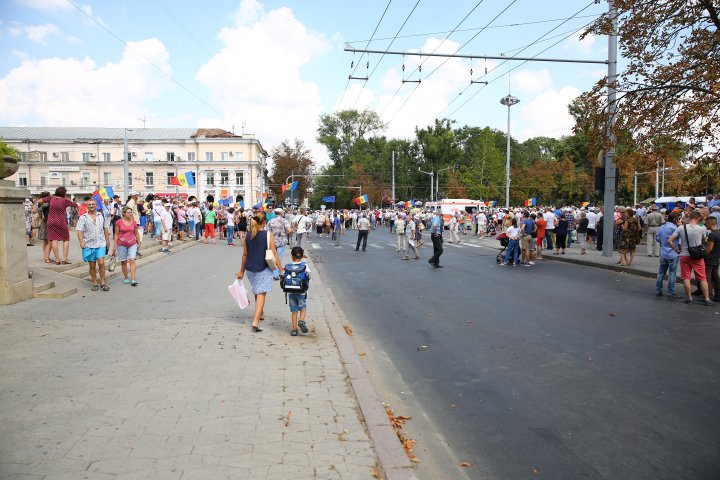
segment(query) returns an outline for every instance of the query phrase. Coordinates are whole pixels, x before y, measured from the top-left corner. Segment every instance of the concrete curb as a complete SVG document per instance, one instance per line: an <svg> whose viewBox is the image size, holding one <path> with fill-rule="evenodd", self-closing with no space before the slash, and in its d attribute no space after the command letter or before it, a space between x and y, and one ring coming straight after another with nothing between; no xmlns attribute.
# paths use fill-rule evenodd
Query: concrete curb
<svg viewBox="0 0 720 480"><path fill-rule="evenodd" d="M407 457L389 420L380 400L371 383L368 375L355 348L344 329L342 325L347 323L344 313L335 300L333 295L324 285L311 258L306 259L312 270L312 283L314 291L321 291L316 297L321 303L325 312L329 328L338 349L340 357L347 374L376 453L384 476L386 480L417 480L413 465Z"/></svg>
<svg viewBox="0 0 720 480"><path fill-rule="evenodd" d="M627 273L648 278L656 278L658 273L649 272L631 267L622 267L615 265L598 263L586 260L569 257L547 256L543 256L544 259L557 261L602 269L608 270L619 273ZM681 284L682 280L678 277L676 282Z"/></svg>

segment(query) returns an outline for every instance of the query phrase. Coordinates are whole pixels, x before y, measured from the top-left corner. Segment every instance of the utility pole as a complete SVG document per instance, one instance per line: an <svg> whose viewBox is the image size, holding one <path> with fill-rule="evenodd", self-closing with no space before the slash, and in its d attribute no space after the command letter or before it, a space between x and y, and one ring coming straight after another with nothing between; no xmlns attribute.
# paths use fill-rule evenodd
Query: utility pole
<svg viewBox="0 0 720 480"><path fill-rule="evenodd" d="M656 160L655 181L655 197L657 200L659 193L659 160Z"/></svg>
<svg viewBox="0 0 720 480"><path fill-rule="evenodd" d="M394 203L396 198L395 195L396 190L395 189L395 152L393 149L392 154L392 201L394 205Z"/></svg>
<svg viewBox="0 0 720 480"><path fill-rule="evenodd" d="M616 176L616 166L614 162L615 152L615 141L614 126L616 119L616 111L617 53L618 44L617 29L618 25L617 18L617 12L614 6L613 0L608 0L609 15L611 22L611 31L608 37L608 79L607 83L608 103L608 118L607 127L608 139L610 146L606 154L605 161L604 204L603 227L603 245L602 256L613 257L613 245L614 211L616 196L615 186Z"/></svg>
<svg viewBox="0 0 720 480"><path fill-rule="evenodd" d="M124 182L124 196L123 201L127 201L130 192L129 187L129 170L128 147L128 143L127 132L133 129L124 128L124 156L123 160Z"/></svg>
<svg viewBox="0 0 720 480"><path fill-rule="evenodd" d="M516 105L519 101L519 99L509 94L500 100L501 104L508 107L507 132L506 159L506 209L509 209L510 187L510 154L511 148L510 125L510 110L511 106Z"/></svg>

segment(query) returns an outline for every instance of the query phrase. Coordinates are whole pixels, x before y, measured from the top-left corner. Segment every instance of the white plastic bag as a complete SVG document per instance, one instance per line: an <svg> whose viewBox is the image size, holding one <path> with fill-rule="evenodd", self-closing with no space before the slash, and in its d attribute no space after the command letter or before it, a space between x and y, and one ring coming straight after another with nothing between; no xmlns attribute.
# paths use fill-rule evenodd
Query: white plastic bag
<svg viewBox="0 0 720 480"><path fill-rule="evenodd" d="M241 309L245 309L249 305L249 301L248 297L247 292L242 282L236 279L233 284L228 286L228 290L230 294L236 302Z"/></svg>

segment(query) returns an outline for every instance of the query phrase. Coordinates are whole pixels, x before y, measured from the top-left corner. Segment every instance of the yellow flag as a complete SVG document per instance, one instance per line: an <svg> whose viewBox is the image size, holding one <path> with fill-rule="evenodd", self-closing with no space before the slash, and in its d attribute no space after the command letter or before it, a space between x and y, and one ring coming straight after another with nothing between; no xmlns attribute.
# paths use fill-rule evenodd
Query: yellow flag
<svg viewBox="0 0 720 480"><path fill-rule="evenodd" d="M186 176L187 175L183 173L183 174L178 175L178 179L180 184L180 186L187 188L188 186L188 182Z"/></svg>

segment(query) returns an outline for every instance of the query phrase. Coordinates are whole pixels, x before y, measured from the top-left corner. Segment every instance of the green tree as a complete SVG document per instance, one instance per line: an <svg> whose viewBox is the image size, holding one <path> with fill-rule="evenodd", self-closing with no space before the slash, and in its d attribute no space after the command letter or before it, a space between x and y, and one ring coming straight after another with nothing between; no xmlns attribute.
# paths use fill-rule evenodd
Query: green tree
<svg viewBox="0 0 720 480"><path fill-rule="evenodd" d="M318 142L326 147L330 158L334 166L344 168L353 162L351 158L357 141L381 132L386 128L378 114L372 110L357 111L353 109L349 109L330 114L321 115L316 137Z"/></svg>
<svg viewBox="0 0 720 480"><path fill-rule="evenodd" d="M285 196L282 191L281 185L285 183L286 179L293 174L297 176L298 185L297 189L293 192L293 198L299 205L307 195L311 183L309 175L312 171L314 164L310 150L306 148L303 141L296 139L292 145L286 138L278 145L272 148L271 152L271 156L273 160L273 172L271 177L272 189L278 202L283 201Z"/></svg>

